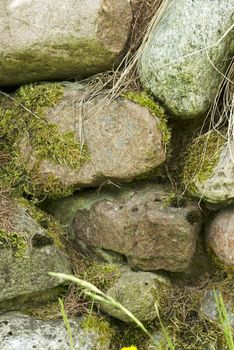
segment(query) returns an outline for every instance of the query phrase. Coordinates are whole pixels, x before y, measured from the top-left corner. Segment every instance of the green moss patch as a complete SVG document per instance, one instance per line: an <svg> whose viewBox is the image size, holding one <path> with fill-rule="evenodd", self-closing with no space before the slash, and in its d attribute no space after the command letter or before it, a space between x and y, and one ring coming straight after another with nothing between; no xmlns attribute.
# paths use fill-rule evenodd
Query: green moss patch
<svg viewBox="0 0 234 350"><path fill-rule="evenodd" d="M89 266L87 268L81 275L81 278L93 284L98 288L104 292L108 290L118 279L121 275L120 270L120 266L116 264L106 263L101 263L97 261L93 261L93 263Z"/></svg>
<svg viewBox="0 0 234 350"><path fill-rule="evenodd" d="M29 216L39 225L43 228L45 229L45 233L50 237L55 245L58 249L63 250L65 249L65 243L64 234L61 227L58 222L54 219L54 217L43 211L37 207L33 205L28 201L22 198L21 199L21 205L23 205L26 209Z"/></svg>
<svg viewBox="0 0 234 350"><path fill-rule="evenodd" d="M201 136L194 140L188 150L187 154L187 158L183 172L183 181L188 190L192 193L196 193L196 182L202 183L211 177L212 173L220 158L220 156L223 146L225 143L225 138L219 133L212 131Z"/></svg>
<svg viewBox="0 0 234 350"><path fill-rule="evenodd" d="M152 115L157 118L162 135L162 140L164 144L164 145L168 145L169 141L170 141L171 135L170 130L167 125L167 117L162 107L151 98L147 93L143 91L141 92L136 92L131 91L124 93L124 97L144 107L148 108Z"/></svg>
<svg viewBox="0 0 234 350"><path fill-rule="evenodd" d="M85 332L90 333L90 332L96 334L101 347L102 345L104 350L105 349L106 349L109 343L110 343L114 333L113 330L108 322L104 317L98 316L93 313L91 313L85 317L81 325L82 330ZM97 349L92 349L95 350Z"/></svg>
<svg viewBox="0 0 234 350"><path fill-rule="evenodd" d="M19 258L23 258L25 252L27 247L27 242L26 238L22 233L14 232L8 232L2 229L0 229L0 249L4 247L4 248L8 247L12 249L14 253L15 257Z"/></svg>
<svg viewBox="0 0 234 350"><path fill-rule="evenodd" d="M89 159L88 151L86 146L82 147L71 132L62 133L58 130L57 126L46 121L45 116L48 111L58 103L63 96L64 88L60 85L55 83L51 84L30 85L22 86L13 96L0 95L0 146L2 154L8 155L9 159L1 169L1 177L6 185L8 187L16 189L19 194L25 193L37 197L45 196L56 198L70 194L75 188L63 188L60 183L59 179L55 176L49 175L42 178L37 171L41 160L46 159L54 163L70 167L74 169L79 169L85 161ZM28 169L22 156L20 149L20 145L26 139L36 158L37 159L32 169Z"/></svg>

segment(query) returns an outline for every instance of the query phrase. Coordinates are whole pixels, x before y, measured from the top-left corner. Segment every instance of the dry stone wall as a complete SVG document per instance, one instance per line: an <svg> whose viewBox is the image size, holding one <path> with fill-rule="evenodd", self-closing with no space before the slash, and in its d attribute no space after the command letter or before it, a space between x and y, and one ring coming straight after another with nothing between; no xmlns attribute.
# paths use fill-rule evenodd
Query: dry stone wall
<svg viewBox="0 0 234 350"><path fill-rule="evenodd" d="M93 311L89 311L88 332L82 330L79 322L72 323L72 329L79 328L73 343L81 349L118 350L126 339L126 346L137 345L143 350L166 347L163 335L157 329L163 323L175 342L175 349L225 349L224 339L217 322L217 309L214 304L214 289L223 294L228 311L233 318L233 221L234 186L233 137L233 36L234 0L178 0L174 1L84 0L80 1L68 0L2 0L0 4L0 275L0 313L10 310L36 313L44 301L55 300L66 284L47 273L51 271L77 275L95 285L135 314L138 320L150 322L150 328L154 334L148 341L144 335L129 337L133 330L126 325L132 320L123 311L99 298L95 303L103 316L107 314L124 322L125 326L115 322L114 330L98 316L98 331L89 330ZM53 350L71 347L61 322L47 322L14 313L0 316L0 343L3 349L24 350L28 345L43 349L48 345ZM70 315L76 316L90 305L90 299L73 284L60 304ZM141 27L147 17L149 28ZM139 45L140 33L147 33ZM55 332L61 332L62 337L56 338Z"/></svg>

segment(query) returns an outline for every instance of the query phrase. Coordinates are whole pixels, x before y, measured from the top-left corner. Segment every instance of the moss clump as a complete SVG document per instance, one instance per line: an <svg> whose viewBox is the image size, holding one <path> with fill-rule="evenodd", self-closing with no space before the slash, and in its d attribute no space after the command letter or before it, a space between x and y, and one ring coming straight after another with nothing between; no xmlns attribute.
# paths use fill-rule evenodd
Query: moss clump
<svg viewBox="0 0 234 350"><path fill-rule="evenodd" d="M15 258L23 258L25 252L27 247L27 242L26 238L22 233L14 232L8 232L2 229L0 229L0 250L2 246L3 247L9 247L13 250Z"/></svg>
<svg viewBox="0 0 234 350"><path fill-rule="evenodd" d="M104 292L105 292L120 278L121 274L120 270L120 266L116 264L104 263L99 262L97 261L93 261L93 263L89 266L87 268L81 275L81 278L91 283Z"/></svg>
<svg viewBox="0 0 234 350"><path fill-rule="evenodd" d="M39 208L33 205L28 201L23 198L20 199L20 203L26 210L28 215L39 225L43 228L44 228L46 233L52 240L55 245L58 249L63 250L65 249L65 246L64 233L58 222L54 219L54 217L43 211Z"/></svg>
<svg viewBox="0 0 234 350"><path fill-rule="evenodd" d="M28 85L22 87L12 96L1 95L0 100L0 147L3 153L9 155L10 160L5 163L1 170L1 177L7 187L15 188L19 194L25 193L37 197L42 195L55 198L66 195L72 192L75 188L67 188L63 189L57 177L50 175L43 178L40 176L38 170L41 160L46 159L55 163L77 169L89 158L86 145L82 148L72 132L61 133L55 125L47 122L45 118L46 113L59 102L63 95L64 89L61 85L54 83L52 84ZM25 141L32 150L36 160L34 165L29 170L25 164L25 160L20 149Z"/></svg>
<svg viewBox="0 0 234 350"><path fill-rule="evenodd" d="M171 137L171 134L169 129L167 125L167 117L162 107L158 104L145 92L144 91L140 92L134 92L130 91L125 93L124 92L124 97L144 107L148 108L152 115L156 117L159 123L159 127L161 131L162 135L162 140L165 146L168 145Z"/></svg>
<svg viewBox="0 0 234 350"><path fill-rule="evenodd" d="M147 335L138 327L134 325L130 325L126 323L120 322L118 321L114 323L113 319L112 321L115 332L113 336L110 349L113 350L121 350L123 346L128 347L132 346L136 346L138 350L149 350L149 345L148 343L149 339Z"/></svg>
<svg viewBox="0 0 234 350"><path fill-rule="evenodd" d="M211 177L213 171L219 160L223 145L225 144L225 138L219 133L212 131L201 136L194 140L188 149L187 154L187 159L184 167L183 174L183 181L188 190L193 194L196 193L196 183L202 183Z"/></svg>
<svg viewBox="0 0 234 350"><path fill-rule="evenodd" d="M97 335L97 339L102 350L103 349L109 349L109 345L114 334L114 332L110 325L104 317L98 316L93 313L90 313L90 314L86 316L81 324L81 327L83 331L89 333L89 332L93 333L92 332L96 335ZM95 349L91 349L93 350L97 350L96 347Z"/></svg>

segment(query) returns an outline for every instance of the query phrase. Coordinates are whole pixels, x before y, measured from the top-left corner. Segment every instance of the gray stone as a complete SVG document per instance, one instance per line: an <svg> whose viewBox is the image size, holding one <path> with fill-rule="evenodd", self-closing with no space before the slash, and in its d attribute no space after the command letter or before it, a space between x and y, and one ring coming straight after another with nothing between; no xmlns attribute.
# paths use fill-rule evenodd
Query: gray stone
<svg viewBox="0 0 234 350"><path fill-rule="evenodd" d="M171 288L169 279L161 275L148 272L136 272L130 271L122 275L115 284L108 290L106 294L111 297L121 304L135 316L139 321L151 321L157 317L157 313L155 307L156 298L155 294L162 292L161 296L163 299L163 288ZM111 304L102 303L101 308L110 315L126 322L133 322L125 312Z"/></svg>
<svg viewBox="0 0 234 350"><path fill-rule="evenodd" d="M130 265L149 271L163 269L170 271L183 271L188 267L194 254L198 235L201 223L201 215L196 205L191 204L185 207L178 208L170 206L170 191L167 187L150 183L126 185L114 191L104 191L79 194L50 204L51 211L64 227L72 226L72 231L77 242L81 241L89 246L113 251L125 255Z"/></svg>
<svg viewBox="0 0 234 350"><path fill-rule="evenodd" d="M110 181L128 181L143 173L147 172L157 166L164 162L166 156L158 119L150 113L148 109L122 97L117 98L111 102L107 100L105 95L94 99L81 105L80 100L83 93L74 85L70 88L66 88L62 100L53 108L45 116L49 123L53 123L58 127L61 132L74 132L76 138L82 146L86 142L90 156L90 160L85 162L79 169L73 169L68 166L58 164L48 159L39 159L29 144L24 140L21 145L21 151L24 162L30 171L35 166L37 170L37 179L40 178L42 182L51 176L55 177L64 189L73 186L77 188L81 187L98 186Z"/></svg>
<svg viewBox="0 0 234 350"><path fill-rule="evenodd" d="M195 190L195 195L205 200L210 203L219 204L226 204L234 202L234 143L233 141L224 148L221 152L218 163L214 168L210 177L203 181L194 180Z"/></svg>
<svg viewBox="0 0 234 350"><path fill-rule="evenodd" d="M226 208L219 212L215 217L207 228L206 233L206 241L209 248L211 249L222 264L227 267L234 267L234 207L229 207L231 208Z"/></svg>
<svg viewBox="0 0 234 350"><path fill-rule="evenodd" d="M14 220L15 231L7 235L6 240L1 232L0 237L0 292L0 309L5 309L12 308L12 299L18 298L13 306L17 309L21 308L19 298L30 299L31 295L32 302L36 302L33 297L34 294L41 294L38 301L43 298L42 295L47 295L51 298L53 294L53 289L61 285L61 281L48 275L49 271L71 274L70 264L64 254L60 253L58 249L55 245L53 239L46 230L42 228L28 212L27 207L18 203L18 208ZM57 297L58 292L54 295Z"/></svg>
<svg viewBox="0 0 234 350"><path fill-rule="evenodd" d="M205 295L202 301L201 307L201 311L205 317L206 317L212 321L218 321L219 323L219 316L214 293L216 292L217 297L219 297L220 293L220 291L216 289L215 292L212 290L208 290ZM227 302L226 301L225 306L229 320L231 326L234 327L234 319L233 306L231 302Z"/></svg>
<svg viewBox="0 0 234 350"><path fill-rule="evenodd" d="M123 49L127 40L132 18L131 6L129 0L107 0L103 1L97 0L85 0L81 1L71 0L33 0L3 0L0 4L0 39L1 43L0 54L0 85L4 86L15 85L33 81L84 77L92 74L111 69L114 61Z"/></svg>
<svg viewBox="0 0 234 350"><path fill-rule="evenodd" d="M62 320L46 321L38 320L28 316L17 313L8 313L0 316L0 336L1 350L30 350L34 349L39 350L67 350L71 349L69 336ZM80 320L69 320L71 330L74 349L79 350L108 350L109 348L110 339L106 338L104 342L99 339L103 339L102 334L99 334L92 331L83 331L80 326Z"/></svg>
<svg viewBox="0 0 234 350"><path fill-rule="evenodd" d="M187 118L196 117L205 114L216 96L220 83L223 78L221 73L225 73L227 69L234 51L233 30L227 34L228 29L233 25L234 16L233 7L233 0L210 0L206 1L200 0L177 0L175 1L169 1L160 21L159 24L155 24L151 31L149 38L145 44L139 66L140 78L144 87L152 92L159 101L176 116L180 118Z"/></svg>

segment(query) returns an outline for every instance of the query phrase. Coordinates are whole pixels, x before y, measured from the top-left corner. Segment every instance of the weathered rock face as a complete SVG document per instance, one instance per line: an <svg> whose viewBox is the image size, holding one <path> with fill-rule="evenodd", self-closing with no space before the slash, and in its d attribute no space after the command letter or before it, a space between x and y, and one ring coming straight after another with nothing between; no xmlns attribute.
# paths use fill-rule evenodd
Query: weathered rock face
<svg viewBox="0 0 234 350"><path fill-rule="evenodd" d="M82 145L86 144L88 149L90 159L83 163L79 169L75 169L65 165L66 159L62 165L48 159L43 159L34 152L31 146L22 139L21 148L22 158L24 159L24 163L29 171L35 168L37 173L36 178L46 183L48 178L52 177L58 180L62 188L68 188L73 186L77 188L102 185L110 180L124 181L128 181L139 175L152 169L162 163L165 159L165 148L162 141L162 132L161 132L158 119L150 113L148 109L137 104L127 99L120 97L110 102L103 96L86 103L81 107L80 102L81 92L75 87L65 89L63 97L56 107L50 109L45 118L51 123L55 124L61 132L73 132L77 140Z"/></svg>
<svg viewBox="0 0 234 350"><path fill-rule="evenodd" d="M18 313L11 312L0 316L0 334L1 350L29 350L33 349L42 350L46 349L51 350L69 350L70 348L69 336L62 320L54 321L43 321ZM107 336L103 341L103 334L99 334L91 331L85 332L80 328L80 322L78 321L69 320L71 329L74 349L83 350L109 350L110 339Z"/></svg>
<svg viewBox="0 0 234 350"><path fill-rule="evenodd" d="M96 193L83 195L79 194L76 196L56 202L51 209L57 218L60 219L64 226L69 226L73 219L73 227L75 238L78 242L82 241L86 245L105 249L120 253L126 256L129 263L143 270L154 270L163 269L171 271L181 271L187 268L194 254L196 243L201 221L199 210L194 204L183 208L177 208L168 206L169 191L168 188L150 183L144 183L140 185L124 186L119 190L114 192L107 192L101 191L100 196Z"/></svg>
<svg viewBox="0 0 234 350"><path fill-rule="evenodd" d="M112 0L89 0L81 1L69 0L65 2L61 0L56 1L46 0L41 1L15 0L10 1L5 0L0 3L0 39L1 43L0 56L0 85L4 86L20 84L31 81L63 79L88 76L111 68L115 59L123 49L127 39L132 17L132 13L129 0L121 0L117 2Z"/></svg>
<svg viewBox="0 0 234 350"><path fill-rule="evenodd" d="M220 83L222 79L221 71L224 74L230 62L228 58L232 57L234 48L233 43L233 31L224 35L232 25L234 17L232 0L228 0L224 2L220 0L210 0L205 2L202 0L176 0L178 1L169 2L165 11L159 24L154 26L144 47L143 53L140 62L140 77L144 87L148 89L176 116L183 118L189 118L205 114L206 113L217 92Z"/></svg>
<svg viewBox="0 0 234 350"><path fill-rule="evenodd" d="M167 278L153 273L147 272L137 272L129 271L122 276L106 293L109 297L110 296L127 308L136 317L141 321L151 321L157 317L156 308L155 310L156 294L161 292L161 296L163 295L162 288L170 288L170 282ZM117 318L123 321L130 322L132 321L123 311L117 308L110 304L105 304L101 304L101 308L106 312L112 316ZM153 291L155 291L155 296L153 292Z"/></svg>
<svg viewBox="0 0 234 350"><path fill-rule="evenodd" d="M212 250L220 261L226 266L234 267L234 208L226 208L219 212L211 223L207 229L206 236L208 247L212 249Z"/></svg>
<svg viewBox="0 0 234 350"><path fill-rule="evenodd" d="M43 293L51 298L54 295L52 290L61 285L61 282L54 278L51 278L48 274L49 270L58 272L71 273L71 269L68 261L63 254L60 254L54 243L53 239L30 215L26 206L18 204L18 211L15 216L15 229L14 233L0 232L0 241L1 245L0 254L0 309L7 309L12 307L11 299L23 297L25 301L29 296L37 293L41 294L40 299ZM21 308L17 301L14 307L16 309ZM55 291L55 297L57 296Z"/></svg>

